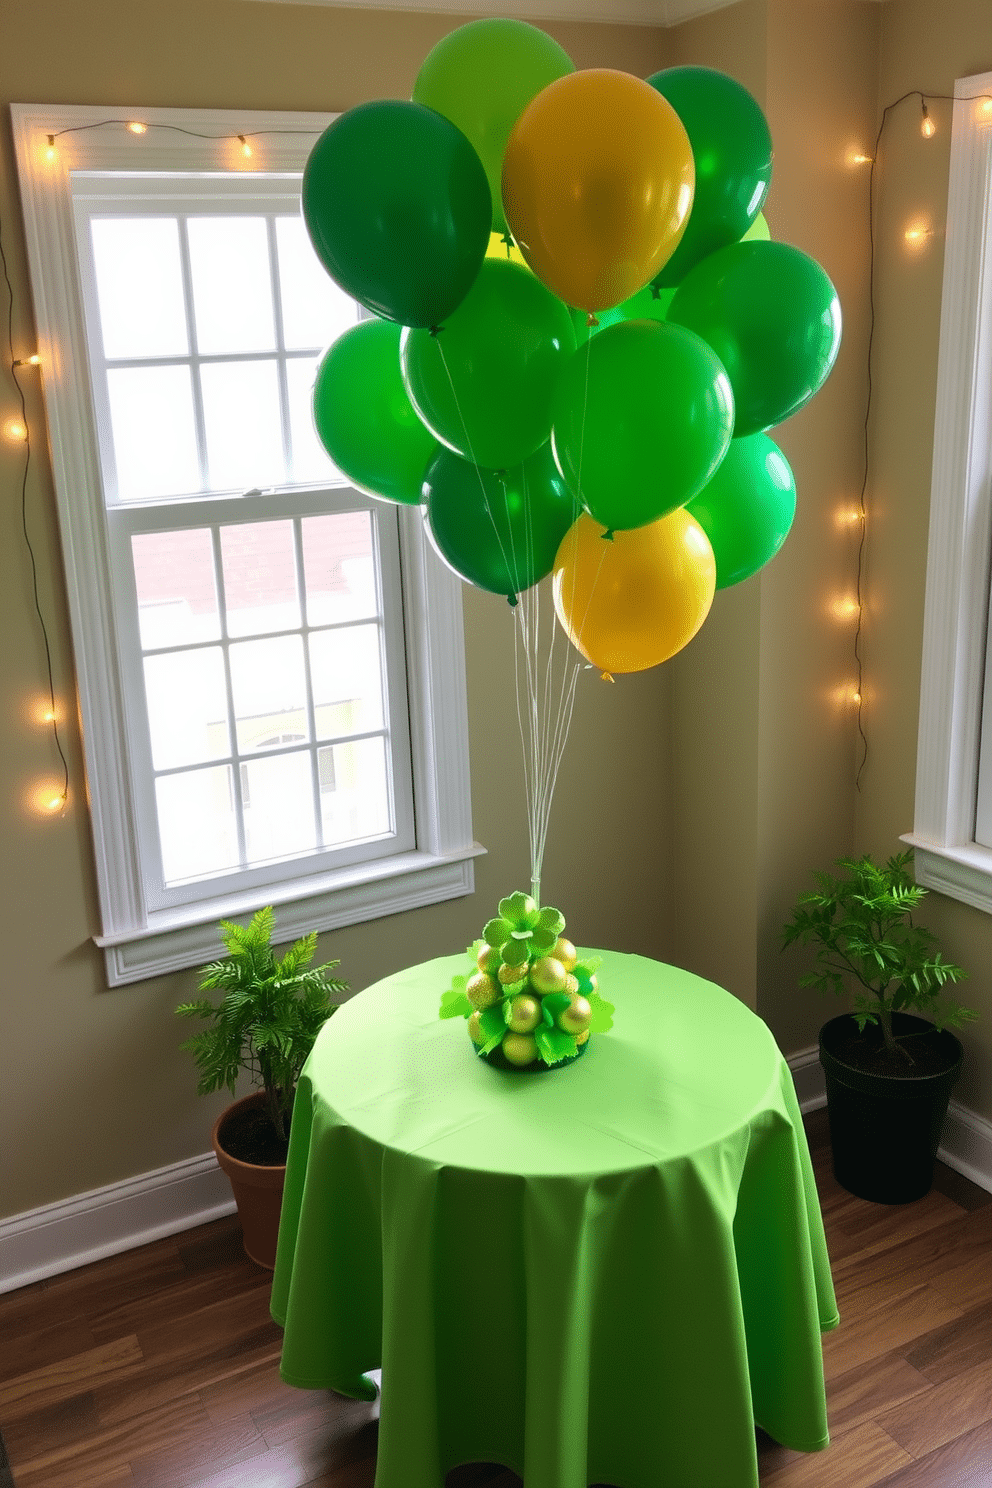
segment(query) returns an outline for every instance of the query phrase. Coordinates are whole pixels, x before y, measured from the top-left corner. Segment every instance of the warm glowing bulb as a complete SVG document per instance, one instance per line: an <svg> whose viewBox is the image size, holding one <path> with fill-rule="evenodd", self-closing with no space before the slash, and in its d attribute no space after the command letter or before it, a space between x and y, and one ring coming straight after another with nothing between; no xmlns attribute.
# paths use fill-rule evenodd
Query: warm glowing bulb
<svg viewBox="0 0 992 1488"><path fill-rule="evenodd" d="M38 815L50 816L63 810L67 804L67 791L51 780L38 782L28 790L26 803L31 811Z"/></svg>
<svg viewBox="0 0 992 1488"><path fill-rule="evenodd" d="M55 144L55 138L54 134L47 134L47 140L46 159L49 161L54 161L56 155Z"/></svg>
<svg viewBox="0 0 992 1488"><path fill-rule="evenodd" d="M848 152L847 159L847 163L852 166L858 166L872 163L872 157L856 149L853 149Z"/></svg>
<svg viewBox="0 0 992 1488"><path fill-rule="evenodd" d="M242 133L237 135L242 147L242 153L245 158L250 158L252 155L252 150L245 137Z"/></svg>
<svg viewBox="0 0 992 1488"><path fill-rule="evenodd" d="M141 135L147 132L147 126L143 122L137 121L132 121L127 124L128 131L136 135Z"/></svg>
<svg viewBox="0 0 992 1488"><path fill-rule="evenodd" d="M862 694L856 689L851 692L851 702L857 705L860 705L862 701Z"/></svg>
<svg viewBox="0 0 992 1488"><path fill-rule="evenodd" d="M986 119L992 118L992 98L984 98L981 102L979 112Z"/></svg>
<svg viewBox="0 0 992 1488"><path fill-rule="evenodd" d="M830 610L835 619L842 622L851 620L858 615L860 607L856 598L852 596L844 596L836 599L831 603Z"/></svg>
<svg viewBox="0 0 992 1488"><path fill-rule="evenodd" d="M921 135L925 138L929 139L933 137L936 132L936 127L927 109L926 103L922 102Z"/></svg>
<svg viewBox="0 0 992 1488"><path fill-rule="evenodd" d="M904 233L904 240L910 248L917 249L923 246L928 238L933 235L932 229L922 224L916 223L908 227Z"/></svg>
<svg viewBox="0 0 992 1488"><path fill-rule="evenodd" d="M835 522L838 527L851 527L859 524L864 521L864 513L857 507L849 507L845 506L837 509L835 513Z"/></svg>
<svg viewBox="0 0 992 1488"><path fill-rule="evenodd" d="M16 441L24 441L27 437L27 428L23 423L17 420L8 420L4 425L4 433L9 440Z"/></svg>

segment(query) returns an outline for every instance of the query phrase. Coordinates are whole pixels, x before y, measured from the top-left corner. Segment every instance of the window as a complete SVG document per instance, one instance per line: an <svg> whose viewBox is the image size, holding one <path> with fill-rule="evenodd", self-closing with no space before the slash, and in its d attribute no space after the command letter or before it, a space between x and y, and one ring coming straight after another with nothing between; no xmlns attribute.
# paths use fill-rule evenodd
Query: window
<svg viewBox="0 0 992 1488"><path fill-rule="evenodd" d="M109 980L114 984L201 962L214 951L216 919L275 902L286 938L471 892L474 845L470 826L460 588L426 543L419 512L375 500L351 488L333 468L312 428L309 392L322 350L361 313L321 270L299 213L300 179L308 148L330 118L152 110L137 139L111 111L17 106L13 109L75 645L90 801ZM240 154L241 134L254 141L251 171Z"/></svg>
<svg viewBox="0 0 992 1488"><path fill-rule="evenodd" d="M992 537L992 114L981 95L992 95L992 73L958 80L955 89L940 338L914 828L904 839L915 848L916 875L923 884L992 913L992 651L988 626Z"/></svg>

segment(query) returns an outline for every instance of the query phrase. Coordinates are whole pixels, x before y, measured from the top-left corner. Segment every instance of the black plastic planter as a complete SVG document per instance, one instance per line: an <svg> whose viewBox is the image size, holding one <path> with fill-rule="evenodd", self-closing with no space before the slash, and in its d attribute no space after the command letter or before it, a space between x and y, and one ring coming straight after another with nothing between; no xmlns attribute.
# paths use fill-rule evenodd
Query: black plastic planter
<svg viewBox="0 0 992 1488"><path fill-rule="evenodd" d="M858 1033L854 1017L848 1013L829 1021L820 1029L819 1052L825 1075L834 1172L837 1181L851 1194L882 1204L908 1203L925 1195L933 1184L933 1165L952 1088L959 1075L963 1057L961 1042L951 1033L911 1014L893 1013L894 1035L914 1034L907 1047L926 1058L917 1060L928 1072L886 1075L859 1066L859 1050L851 1044L852 1031ZM869 1027L862 1043L869 1062L873 1042L881 1043L880 1030Z"/></svg>

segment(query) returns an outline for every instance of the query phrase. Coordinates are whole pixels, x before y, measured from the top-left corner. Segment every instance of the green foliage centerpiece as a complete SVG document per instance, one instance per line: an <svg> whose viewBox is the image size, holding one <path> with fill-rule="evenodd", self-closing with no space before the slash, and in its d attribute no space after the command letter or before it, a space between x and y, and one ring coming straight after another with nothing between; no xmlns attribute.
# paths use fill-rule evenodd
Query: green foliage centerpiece
<svg viewBox="0 0 992 1488"><path fill-rule="evenodd" d="M454 977L451 988L441 996L440 1018L467 1017L469 1034L478 1055L500 1068L531 1071L563 1066L586 1051L591 1033L610 1030L614 1008L599 995L596 974L601 958L580 960L573 944L564 937L565 918L556 907L539 908L534 897L518 891L499 901L499 914L485 925L482 938L467 949L476 971Z"/></svg>

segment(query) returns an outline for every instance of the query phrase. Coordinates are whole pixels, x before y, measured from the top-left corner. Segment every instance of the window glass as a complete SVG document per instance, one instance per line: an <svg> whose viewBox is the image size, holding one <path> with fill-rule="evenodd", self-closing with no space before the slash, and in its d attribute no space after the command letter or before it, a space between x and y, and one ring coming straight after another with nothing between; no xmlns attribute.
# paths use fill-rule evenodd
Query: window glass
<svg viewBox="0 0 992 1488"><path fill-rule="evenodd" d="M131 543L141 645L145 650L219 639L221 634L211 532L207 527L198 529L134 534Z"/></svg>
<svg viewBox="0 0 992 1488"><path fill-rule="evenodd" d="M203 488L196 437L190 370L186 364L108 369L107 382L118 497L120 501L139 501L192 493Z"/></svg>
<svg viewBox="0 0 992 1488"><path fill-rule="evenodd" d="M136 219L96 218L90 222L104 355L109 359L187 355L189 348L184 304L178 223L175 217L152 217Z"/></svg>
<svg viewBox="0 0 992 1488"><path fill-rule="evenodd" d="M289 520L225 525L220 534L228 635L246 636L297 628L300 624L300 609L297 588L293 523Z"/></svg>
<svg viewBox="0 0 992 1488"><path fill-rule="evenodd" d="M195 317L197 351L202 355L273 351L276 347L267 225L265 219L241 216L221 217L191 216L187 222L191 279Z"/></svg>

